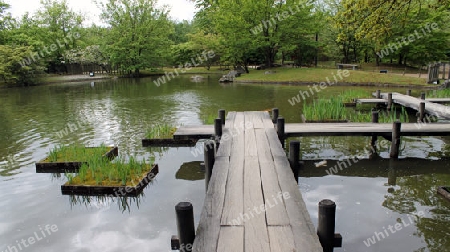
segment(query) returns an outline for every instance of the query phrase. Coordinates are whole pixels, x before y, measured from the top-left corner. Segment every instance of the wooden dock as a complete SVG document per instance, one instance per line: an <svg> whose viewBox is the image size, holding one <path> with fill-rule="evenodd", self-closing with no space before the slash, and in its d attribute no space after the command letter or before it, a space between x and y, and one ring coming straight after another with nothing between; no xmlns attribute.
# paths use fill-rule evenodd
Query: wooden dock
<svg viewBox="0 0 450 252"><path fill-rule="evenodd" d="M227 117L218 149L216 155L212 173L193 246L193 251L202 252L223 251L244 252L295 251L322 252L323 250L300 192L284 150L280 142L273 124L267 112L230 112ZM174 135L178 138L191 137L205 134L211 136L214 132L214 127L205 127L201 130L195 130L191 127L183 127Z"/></svg>
<svg viewBox="0 0 450 252"><path fill-rule="evenodd" d="M450 119L450 107L432 102L429 100L424 100L414 97L394 92L392 95L392 102L418 111L420 110L420 103L425 102L425 113L439 117L439 118ZM381 98L388 100L388 93L381 93ZM376 96L375 92L373 96Z"/></svg>
<svg viewBox="0 0 450 252"><path fill-rule="evenodd" d="M390 137L392 134L392 123L285 123L285 136L288 137L315 136L382 136ZM450 123L402 123L401 130L401 134L404 136L446 136L450 135ZM208 139L214 135L214 125L206 125L201 128L201 132L193 127L182 126L174 135L177 139L194 139L201 135Z"/></svg>

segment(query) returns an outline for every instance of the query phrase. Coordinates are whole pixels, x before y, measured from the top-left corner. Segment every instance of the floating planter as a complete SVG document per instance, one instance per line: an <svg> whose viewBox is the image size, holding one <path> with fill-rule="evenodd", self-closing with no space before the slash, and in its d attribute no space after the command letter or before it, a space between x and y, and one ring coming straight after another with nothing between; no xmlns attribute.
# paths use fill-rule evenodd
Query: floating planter
<svg viewBox="0 0 450 252"><path fill-rule="evenodd" d="M450 201L450 189L449 187L439 186L437 192L443 196L448 200Z"/></svg>
<svg viewBox="0 0 450 252"><path fill-rule="evenodd" d="M51 150L48 157L36 163L36 173L54 173L77 172L80 167L84 164L86 164L89 160L103 157L109 160L114 159L118 154L118 147L111 147L105 146L95 147L73 146L59 146Z"/></svg>
<svg viewBox="0 0 450 252"><path fill-rule="evenodd" d="M131 157L128 163L120 159L118 162L111 163L104 160L97 160L84 164L80 167L78 175L74 176L73 174L65 173L68 180L61 188L62 194L67 195L90 195L94 196L101 195L106 195L118 197L121 196L135 196L142 192L143 188L154 179L159 171L159 168L157 164L152 165L144 162L146 161L139 162L132 158Z"/></svg>
<svg viewBox="0 0 450 252"><path fill-rule="evenodd" d="M173 139L173 136L176 130L176 127L166 124L161 125L157 125L151 128L146 134L146 138L142 139L142 143L143 147L172 147L195 146L196 141L189 139Z"/></svg>

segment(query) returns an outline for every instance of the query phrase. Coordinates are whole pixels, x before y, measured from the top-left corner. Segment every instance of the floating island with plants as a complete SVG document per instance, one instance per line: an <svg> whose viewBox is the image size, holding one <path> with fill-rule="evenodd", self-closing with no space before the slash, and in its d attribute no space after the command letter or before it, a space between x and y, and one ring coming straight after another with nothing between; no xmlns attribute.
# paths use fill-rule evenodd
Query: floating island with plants
<svg viewBox="0 0 450 252"><path fill-rule="evenodd" d="M108 195L117 197L124 196L136 196L140 194L147 184L153 180L159 171L158 165L147 163L145 160L139 161L133 157L129 157L128 161L121 157L111 162L103 158L97 159L93 159L86 163L81 165L78 174L66 173L65 175L68 181L61 187L62 194L71 195Z"/></svg>
<svg viewBox="0 0 450 252"><path fill-rule="evenodd" d="M145 139L142 139L142 143L143 147L181 147L185 146L187 147L191 146L195 146L196 141L189 139L174 139L173 136L177 129L175 126L168 124L157 125L152 127L146 132Z"/></svg>
<svg viewBox="0 0 450 252"><path fill-rule="evenodd" d="M35 164L37 173L54 173L77 172L83 164L87 164L90 160L95 159L100 159L111 160L115 158L118 154L118 147L114 147L103 145L96 147L87 147L79 145L66 146L57 146L50 150L49 155L45 158Z"/></svg>

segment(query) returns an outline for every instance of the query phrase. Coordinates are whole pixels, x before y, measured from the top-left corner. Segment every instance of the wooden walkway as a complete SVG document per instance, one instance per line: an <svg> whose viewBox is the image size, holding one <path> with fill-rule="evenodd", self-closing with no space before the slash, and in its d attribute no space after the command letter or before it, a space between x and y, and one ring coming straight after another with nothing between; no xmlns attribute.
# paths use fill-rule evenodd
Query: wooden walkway
<svg viewBox="0 0 450 252"><path fill-rule="evenodd" d="M285 125L285 133L286 137L311 136L384 136L388 137L392 135L393 123L292 123ZM445 136L450 135L450 124L446 123L401 123L401 136Z"/></svg>
<svg viewBox="0 0 450 252"><path fill-rule="evenodd" d="M392 123L287 123L285 126L285 137L312 136L384 136L388 137L392 135ZM450 123L402 123L401 128L401 134L404 136L446 136L450 135ZM202 138L209 138L214 135L214 126L210 125L202 126L202 131L193 127L188 127L184 126L179 129L178 130L174 137L178 139L196 139L200 135L205 136Z"/></svg>
<svg viewBox="0 0 450 252"><path fill-rule="evenodd" d="M279 140L268 112L230 112L227 117L213 169L192 251L203 252L223 251L244 252L254 251L259 252L301 251L316 252L323 251L289 164L288 160ZM204 132L198 131L194 132L191 127L184 127L175 134L178 138L196 136L204 134L213 135L213 128L203 128ZM248 121L252 123L251 127L243 127ZM227 134L233 137L223 137ZM265 207L265 211L260 210Z"/></svg>
<svg viewBox="0 0 450 252"><path fill-rule="evenodd" d="M425 100L424 100L414 97L397 93L392 93L392 99L394 103L407 107L414 109L418 111L419 111L419 106L421 102L425 102L425 111L427 114L434 115L440 118L449 119L450 119L450 107ZM384 99L388 100L388 93L381 93L381 97Z"/></svg>

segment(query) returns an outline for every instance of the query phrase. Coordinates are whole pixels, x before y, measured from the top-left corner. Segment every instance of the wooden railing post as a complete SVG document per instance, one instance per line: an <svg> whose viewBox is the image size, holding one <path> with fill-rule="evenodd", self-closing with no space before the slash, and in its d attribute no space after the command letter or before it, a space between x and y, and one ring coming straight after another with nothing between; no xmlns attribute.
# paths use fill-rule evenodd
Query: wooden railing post
<svg viewBox="0 0 450 252"><path fill-rule="evenodd" d="M392 93L388 93L388 103L387 108L389 111L392 107L393 102Z"/></svg>
<svg viewBox="0 0 450 252"><path fill-rule="evenodd" d="M318 224L317 233L321 244L323 248L323 252L333 252L334 247L342 247L342 237L339 233L335 234L335 225L336 205L334 201L327 199L325 199L319 202L318 220Z"/></svg>
<svg viewBox="0 0 450 252"><path fill-rule="evenodd" d="M284 147L285 133L285 119L283 117L279 117L278 119L277 117L277 131L278 137L281 142L283 147Z"/></svg>
<svg viewBox="0 0 450 252"><path fill-rule="evenodd" d="M393 158L398 158L399 154L400 145L401 129L401 122L397 120L397 121L393 123L392 137L391 146L390 157Z"/></svg>
<svg viewBox="0 0 450 252"><path fill-rule="evenodd" d="M272 121L273 123L277 123L277 122L279 115L279 109L277 108L273 108L272 111Z"/></svg>
<svg viewBox="0 0 450 252"><path fill-rule="evenodd" d="M218 115L222 122L222 125L225 125L225 111L224 109L220 109L219 111L218 109Z"/></svg>
<svg viewBox="0 0 450 252"><path fill-rule="evenodd" d="M180 247L180 251L192 251L192 246L194 242L195 236L195 227L194 220L193 207L190 202L179 202L175 207L177 223L178 235Z"/></svg>
<svg viewBox="0 0 450 252"><path fill-rule="evenodd" d="M289 160L291 168L293 172L294 177L298 185L298 177L300 165L299 161L300 153L300 142L298 141L290 141L289 146Z"/></svg>
<svg viewBox="0 0 450 252"><path fill-rule="evenodd" d="M213 168L215 160L215 154L214 141L209 140L204 143L204 155L205 175L205 181L206 193L208 190L209 182L212 175Z"/></svg>

